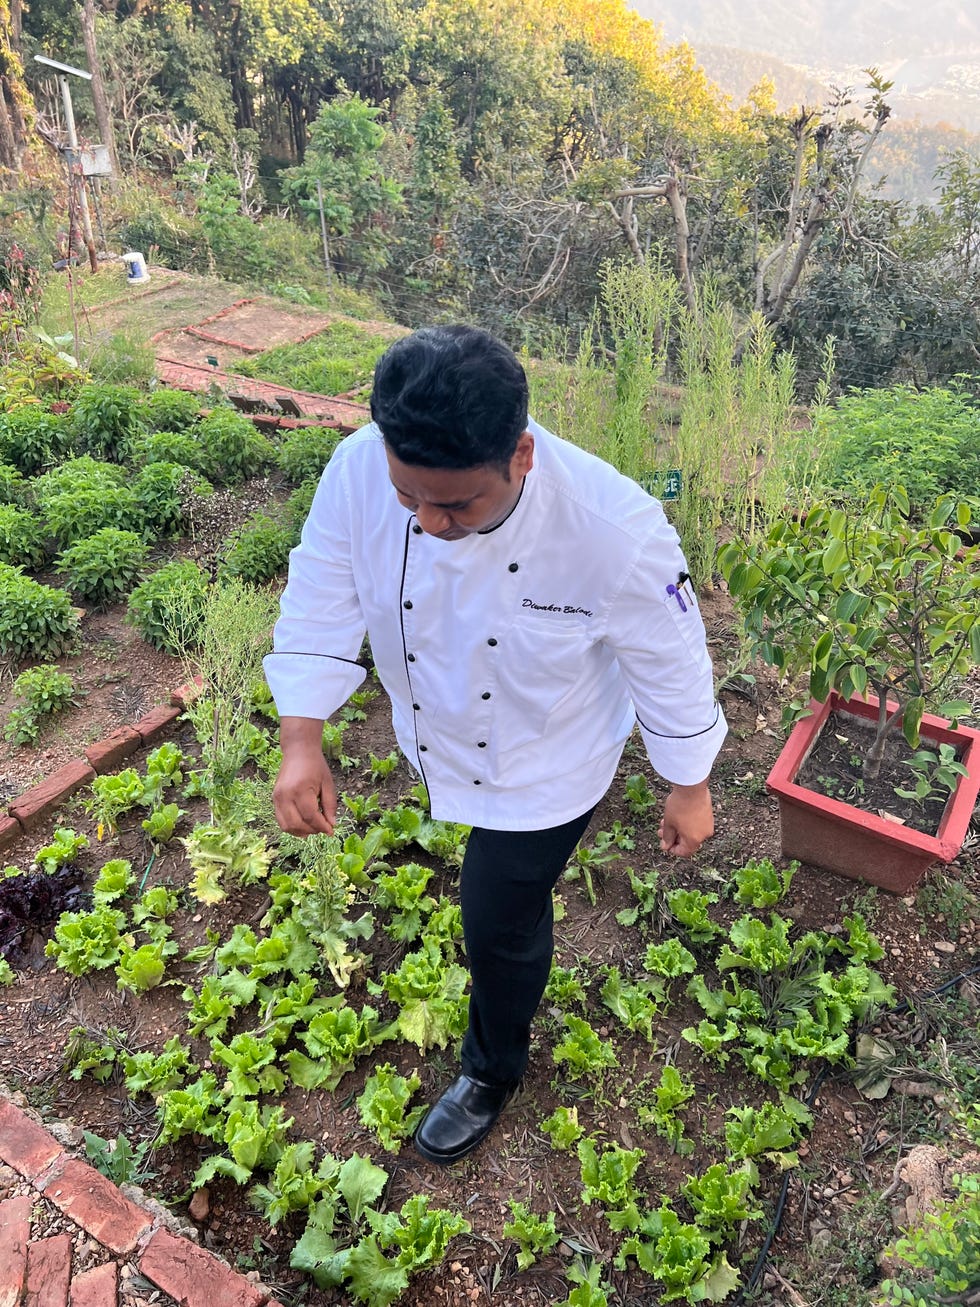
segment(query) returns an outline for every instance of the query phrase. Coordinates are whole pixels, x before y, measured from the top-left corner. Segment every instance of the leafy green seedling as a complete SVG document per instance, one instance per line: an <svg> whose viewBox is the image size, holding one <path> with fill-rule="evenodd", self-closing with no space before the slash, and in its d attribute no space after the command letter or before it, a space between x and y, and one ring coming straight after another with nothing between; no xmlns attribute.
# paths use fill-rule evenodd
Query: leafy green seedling
<svg viewBox="0 0 980 1307"><path fill-rule="evenodd" d="M152 1153L153 1141L143 1141L134 1149L124 1134L120 1133L114 1141L107 1140L92 1132L83 1131L86 1154L96 1169L116 1184L142 1184L154 1177L155 1172L146 1159Z"/></svg>
<svg viewBox="0 0 980 1307"><path fill-rule="evenodd" d="M366 1080L364 1090L356 1101L361 1122L374 1133L385 1151L398 1154L403 1140L411 1137L426 1112L426 1107L421 1105L409 1110L408 1104L422 1083L416 1073L407 1078L398 1074L392 1065L386 1063L379 1066Z"/></svg>
<svg viewBox="0 0 980 1307"><path fill-rule="evenodd" d="M733 874L734 897L737 902L748 904L757 909L761 909L773 906L784 898L788 892L793 878L800 865L794 860L787 869L777 869L769 858L756 860L751 859Z"/></svg>
<svg viewBox="0 0 980 1307"><path fill-rule="evenodd" d="M641 1105L638 1111L638 1117L642 1124L653 1124L661 1137L667 1139L673 1151L682 1156L690 1155L695 1145L684 1135L684 1124L676 1115L677 1108L682 1106L694 1096L695 1090L694 1085L685 1081L675 1067L666 1064L662 1071L660 1082L654 1089L655 1103L651 1106Z"/></svg>
<svg viewBox="0 0 980 1307"><path fill-rule="evenodd" d="M154 809L147 818L142 821L141 825L151 842L157 845L165 845L173 836L178 822L181 816L185 815L185 811L173 802Z"/></svg>
<svg viewBox="0 0 980 1307"><path fill-rule="evenodd" d="M601 1038L584 1019L566 1014L563 1019L567 1034L553 1049L553 1059L556 1066L566 1064L571 1079L581 1079L586 1076L594 1075L617 1064L618 1059L613 1045Z"/></svg>
<svg viewBox="0 0 980 1307"><path fill-rule="evenodd" d="M136 878L128 859L118 858L106 862L101 869L93 887L93 901L96 906L105 905L125 896L133 886Z"/></svg>
<svg viewBox="0 0 980 1307"><path fill-rule="evenodd" d="M634 1187L633 1179L646 1154L642 1149L626 1150L615 1144L610 1145L602 1154L598 1153L595 1140L588 1136L579 1141L577 1152L580 1163L583 1188L583 1200L588 1204L599 1201L605 1208L611 1230L636 1229L640 1222L638 1203L643 1195Z"/></svg>
<svg viewBox="0 0 980 1307"><path fill-rule="evenodd" d="M647 1041L652 1043L654 1039L652 1027L653 1020L660 1012L664 994L663 983L650 978L631 984L625 983L617 967L605 967L606 979L600 991L600 996L605 1006L631 1030L643 1034Z"/></svg>
<svg viewBox="0 0 980 1307"><path fill-rule="evenodd" d="M560 1236L556 1228L554 1212L550 1212L544 1217L538 1217L522 1202L510 1199L511 1220L504 1224L503 1237L516 1240L519 1246L517 1257L518 1270L523 1271L533 1265L539 1257L548 1254L559 1242Z"/></svg>
<svg viewBox="0 0 980 1307"><path fill-rule="evenodd" d="M642 878L632 868L627 868L626 872L632 889L637 899L637 906L623 909L615 915L618 924L628 927L636 925L640 917L653 917L657 914L660 891L659 874L655 869Z"/></svg>
<svg viewBox="0 0 980 1307"><path fill-rule="evenodd" d="M681 1188L696 1214L697 1223L714 1243L725 1242L744 1221L760 1219L762 1212L751 1200L753 1176L747 1167L731 1172L722 1162L711 1166L699 1176L691 1177Z"/></svg>
<svg viewBox="0 0 980 1307"><path fill-rule="evenodd" d="M540 1123L541 1130L550 1136L552 1149L564 1151L573 1147L584 1134L583 1127L579 1124L577 1107L558 1106L554 1112Z"/></svg>
<svg viewBox="0 0 980 1307"><path fill-rule="evenodd" d="M553 962L545 990L545 997L552 1005L565 1009L575 1004L584 1010L587 1000L586 991L579 977L578 967L565 968Z"/></svg>
<svg viewBox="0 0 980 1307"><path fill-rule="evenodd" d="M144 795L143 781L134 769L126 769L115 775L97 776L91 785L92 795L84 801L85 809L96 823L98 839L102 839L104 832L115 833L119 817L141 803Z"/></svg>
<svg viewBox="0 0 980 1307"><path fill-rule="evenodd" d="M638 816L642 816L657 804L656 796L651 792L646 777L641 774L628 776L625 786L625 796L627 804L631 811Z"/></svg>
<svg viewBox="0 0 980 1307"><path fill-rule="evenodd" d="M34 862L45 874L52 874L60 867L74 861L77 854L89 844L88 838L66 828L57 828L51 844L40 849L35 855Z"/></svg>
<svg viewBox="0 0 980 1307"><path fill-rule="evenodd" d="M654 975L671 979L686 974L693 974L697 969L696 959L674 936L661 943L649 945L644 956L644 968Z"/></svg>
<svg viewBox="0 0 980 1307"><path fill-rule="evenodd" d="M666 897L667 908L674 919L694 943L707 943L720 933L721 927L710 919L708 908L719 900L716 894L677 888L668 893Z"/></svg>
<svg viewBox="0 0 980 1307"><path fill-rule="evenodd" d="M398 752L394 750L384 758L380 758L369 752L369 767L372 781L378 781L386 778L393 774L399 764L400 756Z"/></svg>
<svg viewBox="0 0 980 1307"><path fill-rule="evenodd" d="M946 803L962 777L968 776L967 768L958 760L955 747L948 743L940 743L937 751L922 748L916 751L904 764L913 771L914 781L912 789L899 786L894 786L896 795L914 801L923 807L928 803Z"/></svg>

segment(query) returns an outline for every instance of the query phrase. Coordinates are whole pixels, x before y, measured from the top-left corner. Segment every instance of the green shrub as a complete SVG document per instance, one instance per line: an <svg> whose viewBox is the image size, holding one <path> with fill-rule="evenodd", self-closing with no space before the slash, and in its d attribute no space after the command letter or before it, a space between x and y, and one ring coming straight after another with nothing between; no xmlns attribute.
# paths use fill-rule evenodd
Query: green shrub
<svg viewBox="0 0 980 1307"><path fill-rule="evenodd" d="M23 476L17 468L10 463L0 462L0 504L20 504L26 496L26 488Z"/></svg>
<svg viewBox="0 0 980 1307"><path fill-rule="evenodd" d="M7 412L0 412L0 459L13 465L25 475L35 475L45 466L60 459L69 449L71 435L68 425L62 416L48 412L38 404L26 404Z"/></svg>
<svg viewBox="0 0 980 1307"><path fill-rule="evenodd" d="M205 460L205 454L199 442L192 434L180 432L161 431L142 438L134 448L134 460L148 466L157 463L166 463L177 464L196 471L202 471Z"/></svg>
<svg viewBox="0 0 980 1307"><path fill-rule="evenodd" d="M62 549L91 536L107 526L129 531L141 526L142 511L134 489L124 486L79 486L75 490L62 492L47 499L42 506L43 518L48 529Z"/></svg>
<svg viewBox="0 0 980 1307"><path fill-rule="evenodd" d="M339 431L318 427L299 428L289 434L283 442L276 455L276 462L286 478L295 486L311 478L319 478L341 438Z"/></svg>
<svg viewBox="0 0 980 1307"><path fill-rule="evenodd" d="M209 584L205 574L192 560L173 561L152 574L133 590L128 603L126 620L150 643L157 648L176 653L197 643Z"/></svg>
<svg viewBox="0 0 980 1307"><path fill-rule="evenodd" d="M135 388L107 383L91 383L80 390L73 403L69 417L70 426L77 448L121 463L130 455L135 440L142 434L141 414L143 398Z"/></svg>
<svg viewBox="0 0 980 1307"><path fill-rule="evenodd" d="M274 460L275 452L269 441L259 433L248 419L228 408L216 408L198 425L197 432L204 453L203 472L216 484L235 484L257 474Z"/></svg>
<svg viewBox="0 0 980 1307"><path fill-rule="evenodd" d="M309 514L319 483L319 478L310 478L301 483L290 495L283 509L283 519L292 534L293 542L298 544L302 528Z"/></svg>
<svg viewBox="0 0 980 1307"><path fill-rule="evenodd" d="M0 655L15 662L27 658L43 660L58 656L70 646L77 630L78 622L70 597L65 591L42 585L23 575L20 569L0 563Z"/></svg>
<svg viewBox="0 0 980 1307"><path fill-rule="evenodd" d="M908 385L887 389L858 391L841 399L835 408L822 411L815 428L816 447L825 447L821 477L827 489L865 500L876 484L904 486L914 511L920 511L943 493L973 495L980 484L980 411L964 396L942 387L918 392Z"/></svg>
<svg viewBox="0 0 980 1307"><path fill-rule="evenodd" d="M65 574L71 587L79 598L100 605L108 605L125 596L135 585L147 555L147 547L142 537L134 532L106 527L62 552L56 561L57 568Z"/></svg>
<svg viewBox="0 0 980 1307"><path fill-rule="evenodd" d="M156 536L180 534L187 526L186 504L189 496L209 494L212 488L209 483L188 467L178 463L156 462L145 466L133 483L133 491L142 509L144 530Z"/></svg>
<svg viewBox="0 0 980 1307"><path fill-rule="evenodd" d="M262 513L258 513L226 541L222 551L221 573L226 576L236 576L247 582L258 583L269 580L285 570L289 553L294 543L294 537L288 526Z"/></svg>
<svg viewBox="0 0 980 1307"><path fill-rule="evenodd" d="M34 480L31 487L39 504L58 494L72 491L80 486L105 487L115 488L125 484L127 477L126 470L118 465L94 458L88 454L69 459Z"/></svg>
<svg viewBox="0 0 980 1307"><path fill-rule="evenodd" d="M9 504L0 504L0 563L38 567L45 557L45 533L35 514Z"/></svg>
<svg viewBox="0 0 980 1307"><path fill-rule="evenodd" d="M200 415L201 401L197 394L169 388L158 388L145 397L143 407L143 424L150 433L182 433L194 426Z"/></svg>
<svg viewBox="0 0 980 1307"><path fill-rule="evenodd" d="M28 744L36 741L40 733L42 718L62 710L74 701L75 688L71 677L52 664L44 664L24 670L13 683L13 696L19 701L10 712L4 734L7 740L16 744Z"/></svg>

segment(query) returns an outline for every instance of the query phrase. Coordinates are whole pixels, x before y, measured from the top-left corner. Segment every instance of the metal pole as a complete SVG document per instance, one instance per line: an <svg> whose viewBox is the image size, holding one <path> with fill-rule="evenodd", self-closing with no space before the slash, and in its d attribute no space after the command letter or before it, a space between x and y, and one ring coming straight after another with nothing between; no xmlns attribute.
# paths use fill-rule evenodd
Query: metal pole
<svg viewBox="0 0 980 1307"><path fill-rule="evenodd" d="M322 181L317 179L317 189L319 213L326 271L327 275L328 281L332 280L332 268L329 255L328 241L323 202Z"/></svg>
<svg viewBox="0 0 980 1307"><path fill-rule="evenodd" d="M83 231L92 272L98 272L98 265L89 209L84 175L81 171L81 162L75 122L67 74L58 73L61 88L69 145L71 152L69 166L70 183L73 187L77 182Z"/></svg>

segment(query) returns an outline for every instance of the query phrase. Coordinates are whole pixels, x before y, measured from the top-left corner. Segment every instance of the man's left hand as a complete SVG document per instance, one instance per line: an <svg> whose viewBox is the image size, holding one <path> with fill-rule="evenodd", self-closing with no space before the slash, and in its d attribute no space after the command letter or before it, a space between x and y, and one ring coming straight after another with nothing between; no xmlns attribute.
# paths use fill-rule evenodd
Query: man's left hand
<svg viewBox="0 0 980 1307"><path fill-rule="evenodd" d="M665 801L664 812L659 829L661 851L680 857L690 857L699 850L701 846L714 832L714 821L710 792L706 781L696 785L674 785Z"/></svg>

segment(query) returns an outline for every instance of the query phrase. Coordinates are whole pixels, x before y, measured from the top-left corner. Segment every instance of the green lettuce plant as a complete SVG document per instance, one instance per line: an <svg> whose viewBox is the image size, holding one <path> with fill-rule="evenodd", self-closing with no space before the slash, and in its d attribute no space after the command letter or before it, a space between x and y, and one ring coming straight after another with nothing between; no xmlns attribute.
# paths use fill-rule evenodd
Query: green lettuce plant
<svg viewBox="0 0 980 1307"><path fill-rule="evenodd" d="M557 1245L561 1236L556 1228L554 1212L550 1212L544 1217L539 1217L522 1202L509 1199L511 1219L503 1225L504 1238L514 1239L518 1244L517 1263L519 1271L526 1270L536 1262L538 1258L547 1254Z"/></svg>

